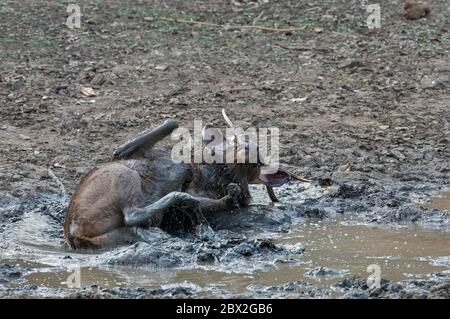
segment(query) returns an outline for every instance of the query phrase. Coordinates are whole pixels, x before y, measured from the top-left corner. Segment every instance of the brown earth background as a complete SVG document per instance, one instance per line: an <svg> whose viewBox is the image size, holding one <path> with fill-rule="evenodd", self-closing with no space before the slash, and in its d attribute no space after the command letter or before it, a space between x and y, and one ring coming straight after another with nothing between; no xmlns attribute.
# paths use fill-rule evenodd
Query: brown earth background
<svg viewBox="0 0 450 319"><path fill-rule="evenodd" d="M81 29L70 29L65 25L67 4L77 1L1 1L0 7L0 191L17 197L59 191L58 184L49 176L48 167L61 180L70 195L77 180L91 168L110 159L114 148L139 131L156 126L170 116L191 129L195 118L224 127L220 112L224 107L232 119L242 127L279 127L281 132L281 161L307 177L325 177L350 162L352 171L409 180L426 180L437 176L439 183L446 182L449 170L450 70L449 7L447 1L431 1L432 11L428 17L411 22L401 16L403 1L381 1L381 28L371 30L366 26L367 13L362 1L273 1L257 6L233 7L230 1L86 1L82 11ZM276 32L250 28L225 28L164 21L168 18L200 21L223 25L264 26L274 28L297 28L292 32ZM85 97L82 88L93 88L99 96Z"/></svg>

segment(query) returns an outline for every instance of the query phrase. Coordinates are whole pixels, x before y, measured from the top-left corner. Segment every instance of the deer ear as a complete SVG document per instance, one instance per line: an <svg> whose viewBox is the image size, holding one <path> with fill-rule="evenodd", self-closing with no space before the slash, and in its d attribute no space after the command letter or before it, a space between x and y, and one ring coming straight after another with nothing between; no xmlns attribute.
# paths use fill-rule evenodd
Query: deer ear
<svg viewBox="0 0 450 319"><path fill-rule="evenodd" d="M266 174L262 173L259 176L259 178L260 182L267 186L276 187L282 186L284 184L290 180L290 174L284 171L280 170L276 171L278 172Z"/></svg>
<svg viewBox="0 0 450 319"><path fill-rule="evenodd" d="M222 133L219 129L215 128L212 128L210 124L206 124L202 131L202 138L207 148L211 149L222 150L224 149L224 142Z"/></svg>

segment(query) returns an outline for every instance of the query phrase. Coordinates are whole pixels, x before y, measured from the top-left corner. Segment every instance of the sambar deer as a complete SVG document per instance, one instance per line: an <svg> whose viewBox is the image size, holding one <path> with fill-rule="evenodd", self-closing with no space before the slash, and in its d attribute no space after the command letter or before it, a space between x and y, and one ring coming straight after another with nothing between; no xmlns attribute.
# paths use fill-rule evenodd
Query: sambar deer
<svg viewBox="0 0 450 319"><path fill-rule="evenodd" d="M277 200L271 187L281 185L291 178L291 174L279 170L274 174L261 174L261 168L265 165L259 158L257 163L228 163L198 164L182 163L171 160L171 151L152 147L179 127L175 120L166 120L162 125L152 130L146 130L116 149L114 153L114 161L95 168L81 179L70 202L64 226L64 236L72 249L103 247L141 239L142 230L151 227L159 227L163 216L170 208L181 206L199 210L204 216L219 211L225 211L250 204L249 184L264 183L273 202ZM244 156L248 157L248 144L244 144ZM230 125L230 121L223 112L226 121ZM234 154L239 155L239 150Z"/></svg>

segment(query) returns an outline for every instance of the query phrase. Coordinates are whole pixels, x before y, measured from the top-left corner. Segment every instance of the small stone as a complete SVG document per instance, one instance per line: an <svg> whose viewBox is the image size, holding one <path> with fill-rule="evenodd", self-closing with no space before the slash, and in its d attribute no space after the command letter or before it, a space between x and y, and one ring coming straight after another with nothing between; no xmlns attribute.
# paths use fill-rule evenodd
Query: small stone
<svg viewBox="0 0 450 319"><path fill-rule="evenodd" d="M197 261L201 263L212 263L214 262L216 257L215 256L213 253L209 253L209 252L207 253L202 253L197 256Z"/></svg>
<svg viewBox="0 0 450 319"><path fill-rule="evenodd" d="M449 77L445 75L437 77L431 77L425 76L421 81L421 87L424 89L443 89L447 86L449 81Z"/></svg>
<svg viewBox="0 0 450 319"><path fill-rule="evenodd" d="M106 81L106 78L104 74L96 74L92 80L91 80L90 84L93 86L99 86L103 85Z"/></svg>
<svg viewBox="0 0 450 319"><path fill-rule="evenodd" d="M23 134L19 134L19 138L23 140L29 140L32 138L28 136Z"/></svg>
<svg viewBox="0 0 450 319"><path fill-rule="evenodd" d="M407 157L406 156L402 154L399 150L393 149L395 150L391 150L390 155L398 160L403 160Z"/></svg>
<svg viewBox="0 0 450 319"><path fill-rule="evenodd" d="M315 33L322 33L323 31L323 29L319 27L315 27L314 30Z"/></svg>

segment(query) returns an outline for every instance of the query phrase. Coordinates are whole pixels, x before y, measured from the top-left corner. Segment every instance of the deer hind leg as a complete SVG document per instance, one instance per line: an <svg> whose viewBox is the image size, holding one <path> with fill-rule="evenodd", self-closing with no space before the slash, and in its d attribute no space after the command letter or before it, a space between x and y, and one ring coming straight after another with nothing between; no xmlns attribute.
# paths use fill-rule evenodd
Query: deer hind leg
<svg viewBox="0 0 450 319"><path fill-rule="evenodd" d="M114 159L122 159L130 157L131 155L140 154L146 150L154 146L158 142L170 134L179 126L175 120L166 120L163 124L156 128L147 130L140 133L136 136L120 146L114 150L113 155Z"/></svg>
<svg viewBox="0 0 450 319"><path fill-rule="evenodd" d="M90 243L95 247L106 247L117 246L121 244L133 243L139 241L144 241L148 242L160 240L168 236L169 235L159 228L151 227L141 227L137 226L135 227L125 227L118 229L112 231L102 235L89 239Z"/></svg>
<svg viewBox="0 0 450 319"><path fill-rule="evenodd" d="M122 244L135 242L140 239L138 235L132 229L125 227L121 227L101 235L93 237L72 237L70 240L70 246L75 249L90 249L103 248L117 246Z"/></svg>

